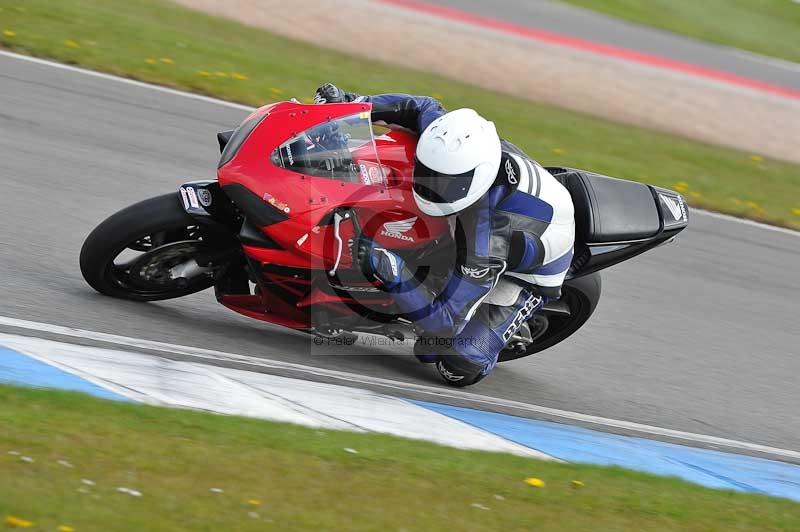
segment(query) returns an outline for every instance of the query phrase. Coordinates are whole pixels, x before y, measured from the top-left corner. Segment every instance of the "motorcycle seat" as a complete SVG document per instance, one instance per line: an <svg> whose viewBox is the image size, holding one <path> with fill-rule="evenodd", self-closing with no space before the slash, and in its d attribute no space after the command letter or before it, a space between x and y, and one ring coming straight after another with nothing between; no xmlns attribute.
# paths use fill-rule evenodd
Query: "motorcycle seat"
<svg viewBox="0 0 800 532"><path fill-rule="evenodd" d="M659 234L661 227L661 218L654 194L649 186L639 183L605 176L589 172L566 168L547 168L568 190L572 198L575 209L576 225L576 238L587 244L616 243L645 240Z"/></svg>

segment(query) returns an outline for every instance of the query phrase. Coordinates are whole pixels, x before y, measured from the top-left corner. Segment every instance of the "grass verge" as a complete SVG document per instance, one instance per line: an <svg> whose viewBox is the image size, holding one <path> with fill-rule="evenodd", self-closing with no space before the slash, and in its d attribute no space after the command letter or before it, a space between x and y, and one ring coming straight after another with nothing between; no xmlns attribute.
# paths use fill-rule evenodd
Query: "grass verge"
<svg viewBox="0 0 800 532"><path fill-rule="evenodd" d="M396 91L435 95L450 108L475 107L498 123L501 133L545 164L585 168L610 175L672 188L683 192L692 205L800 229L800 167L676 137L593 118L551 106L535 104L431 75L355 58L198 13L158 0L134 0L110 3L104 0L27 0L23 4L12 0L0 0L0 47L130 77L255 105L296 96L306 100L322 81L335 81L347 89L365 93Z"/></svg>
<svg viewBox="0 0 800 532"><path fill-rule="evenodd" d="M790 0L631 0L563 0L569 3L641 24L652 26L695 38L800 63L800 46L796 37L800 32L800 6Z"/></svg>
<svg viewBox="0 0 800 532"><path fill-rule="evenodd" d="M257 420L102 400L75 393L0 386L0 519L10 516L34 522L39 529L52 530L61 525L87 530L417 530L788 530L800 520L800 505L787 500L703 488L675 479L657 477L616 468L546 462L501 454L458 450L388 436L320 430ZM537 477L546 483L540 489L524 483L526 477ZM141 493L139 497L118 491L119 486Z"/></svg>

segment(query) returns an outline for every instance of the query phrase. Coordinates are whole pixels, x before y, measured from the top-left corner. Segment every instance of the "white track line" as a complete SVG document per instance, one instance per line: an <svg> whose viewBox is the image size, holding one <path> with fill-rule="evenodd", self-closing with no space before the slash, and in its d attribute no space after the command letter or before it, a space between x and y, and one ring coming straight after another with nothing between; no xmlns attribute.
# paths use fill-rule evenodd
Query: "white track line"
<svg viewBox="0 0 800 532"><path fill-rule="evenodd" d="M106 80L129 84L138 87L166 93L172 95L179 96L250 112L255 109L249 106L202 95L187 92L139 81L85 69L73 66L11 52L0 50L0 56L3 56L90 76ZM744 224L754 227L800 237L800 232L785 228L773 226L750 220L699 209L692 209L691 212L727 221Z"/></svg>
<svg viewBox="0 0 800 532"><path fill-rule="evenodd" d="M353 382L357 382L442 397L465 400L486 405L504 406L570 420L711 445L764 453L794 459L800 459L800 452L646 425L571 412L535 405L485 396L468 392L453 391L415 384L285 362L139 339L4 317L0 317L0 324L25 329L99 341L203 359L219 360L268 368L284 369ZM191 93L76 67L33 57L0 50L0 55L20 60L112 81L246 111L252 111L252 107L198 94ZM709 211L693 208L692 212L728 221L799 237L800 232Z"/></svg>
<svg viewBox="0 0 800 532"><path fill-rule="evenodd" d="M240 364L263 368L282 369L304 374L333 378L345 382L366 384L379 387L428 395L434 398L448 398L489 406L501 406L540 414L556 418L635 432L646 435L659 436L718 447L761 453L792 460L800 460L800 452L722 438L589 415L509 400L491 397L463 391L417 384L322 368L269 359L122 336L0 316L0 325L26 330L55 334L63 336L98 341L106 343L188 357L200 360L209 360Z"/></svg>
<svg viewBox="0 0 800 532"><path fill-rule="evenodd" d="M134 351L93 347L14 334L0 333L0 345L21 353L133 400L157 405L179 407L293 423L313 427L362 432L387 433L459 448L511 453L540 459L560 461L547 454L399 397L361 388L281 376L190 361L175 361Z"/></svg>
<svg viewBox="0 0 800 532"><path fill-rule="evenodd" d="M721 213L695 208L690 208L690 215L699 214L713 218L736 223L780 233L796 237L800 237L800 231L796 231L791 229L777 226L774 226L752 220Z"/></svg>
<svg viewBox="0 0 800 532"><path fill-rule="evenodd" d="M250 112L254 109L253 107L198 94L192 93L157 85L77 67L21 54L0 50L0 56L8 57L19 60L26 61L71 72L78 73L106 80L129 84L139 87L193 99Z"/></svg>
<svg viewBox="0 0 800 532"><path fill-rule="evenodd" d="M752 52L735 48L723 47L731 51L734 55L754 61L770 65L771 66L787 70L793 72L800 72L800 64L777 58L766 56Z"/></svg>

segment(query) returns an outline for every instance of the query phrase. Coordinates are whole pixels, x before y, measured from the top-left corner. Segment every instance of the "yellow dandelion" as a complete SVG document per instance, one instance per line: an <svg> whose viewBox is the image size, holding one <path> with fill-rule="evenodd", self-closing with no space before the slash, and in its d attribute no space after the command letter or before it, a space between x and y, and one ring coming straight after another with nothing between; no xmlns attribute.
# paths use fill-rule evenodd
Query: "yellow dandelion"
<svg viewBox="0 0 800 532"><path fill-rule="evenodd" d="M246 501L249 506L258 507L260 507L262 505L262 501L258 499L250 499Z"/></svg>
<svg viewBox="0 0 800 532"><path fill-rule="evenodd" d="M219 71L215 71L213 74L218 77L225 78L229 77L227 76L229 75L225 72Z"/></svg>
<svg viewBox="0 0 800 532"><path fill-rule="evenodd" d="M558 155L563 155L565 152L566 151L561 148L552 148L551 151L553 154Z"/></svg>
<svg viewBox="0 0 800 532"><path fill-rule="evenodd" d="M571 483L572 487L577 488L575 489L582 488L586 485L585 484L583 481L577 480L572 480Z"/></svg>
<svg viewBox="0 0 800 532"><path fill-rule="evenodd" d="M752 161L757 162L761 162L764 160L762 156L754 154L752 155L750 155L749 158Z"/></svg>
<svg viewBox="0 0 800 532"><path fill-rule="evenodd" d="M65 525L59 525L57 529L58 532L75 532L75 530L73 527Z"/></svg>
<svg viewBox="0 0 800 532"><path fill-rule="evenodd" d="M7 37L14 37L16 36L16 32L12 30L8 29L6 29L3 31L3 35Z"/></svg>
<svg viewBox="0 0 800 532"><path fill-rule="evenodd" d="M247 80L248 78L248 76L241 74L237 72L233 72L232 74L231 72L231 77L237 80Z"/></svg>
<svg viewBox="0 0 800 532"><path fill-rule="evenodd" d="M77 42L73 40L69 40L69 39L64 41L64 45L71 48L76 48L80 47L80 44Z"/></svg>
<svg viewBox="0 0 800 532"><path fill-rule="evenodd" d="M14 516L10 515L5 518L4 522L8 526L14 528L29 528L35 525L33 522Z"/></svg>
<svg viewBox="0 0 800 532"><path fill-rule="evenodd" d="M791 213L795 216L796 216L800 217L800 208L793 208L791 211Z"/></svg>
<svg viewBox="0 0 800 532"><path fill-rule="evenodd" d="M174 60L168 57L163 57L159 59L159 61L165 64L169 64L170 65L174 64Z"/></svg>
<svg viewBox="0 0 800 532"><path fill-rule="evenodd" d="M148 64L155 64L157 63L156 59L152 58L147 58L143 61Z"/></svg>
<svg viewBox="0 0 800 532"><path fill-rule="evenodd" d="M277 95L283 94L284 91L282 89L274 87L271 87L270 90L272 94Z"/></svg>
<svg viewBox="0 0 800 532"><path fill-rule="evenodd" d="M760 206L756 203L752 201L748 201L746 204L748 208L755 210L761 209L760 208Z"/></svg>
<svg viewBox="0 0 800 532"><path fill-rule="evenodd" d="M545 486L545 482L541 479L533 477L530 477L525 479L525 483L533 487L539 488L543 488Z"/></svg>
<svg viewBox="0 0 800 532"><path fill-rule="evenodd" d="M196 71L197 74L204 77L210 77L211 75L212 74L207 71L203 70L200 70Z"/></svg>

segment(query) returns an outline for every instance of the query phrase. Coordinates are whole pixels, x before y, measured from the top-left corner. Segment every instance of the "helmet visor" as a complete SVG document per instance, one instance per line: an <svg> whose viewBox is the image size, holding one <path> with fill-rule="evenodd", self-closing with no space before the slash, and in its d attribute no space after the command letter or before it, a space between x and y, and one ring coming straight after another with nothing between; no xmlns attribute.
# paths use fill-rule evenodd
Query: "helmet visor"
<svg viewBox="0 0 800 532"><path fill-rule="evenodd" d="M415 158L415 165L413 175L413 188L417 195L423 199L435 203L452 203L466 197L471 186L475 170L473 169L467 172L455 175L438 172L426 166Z"/></svg>

